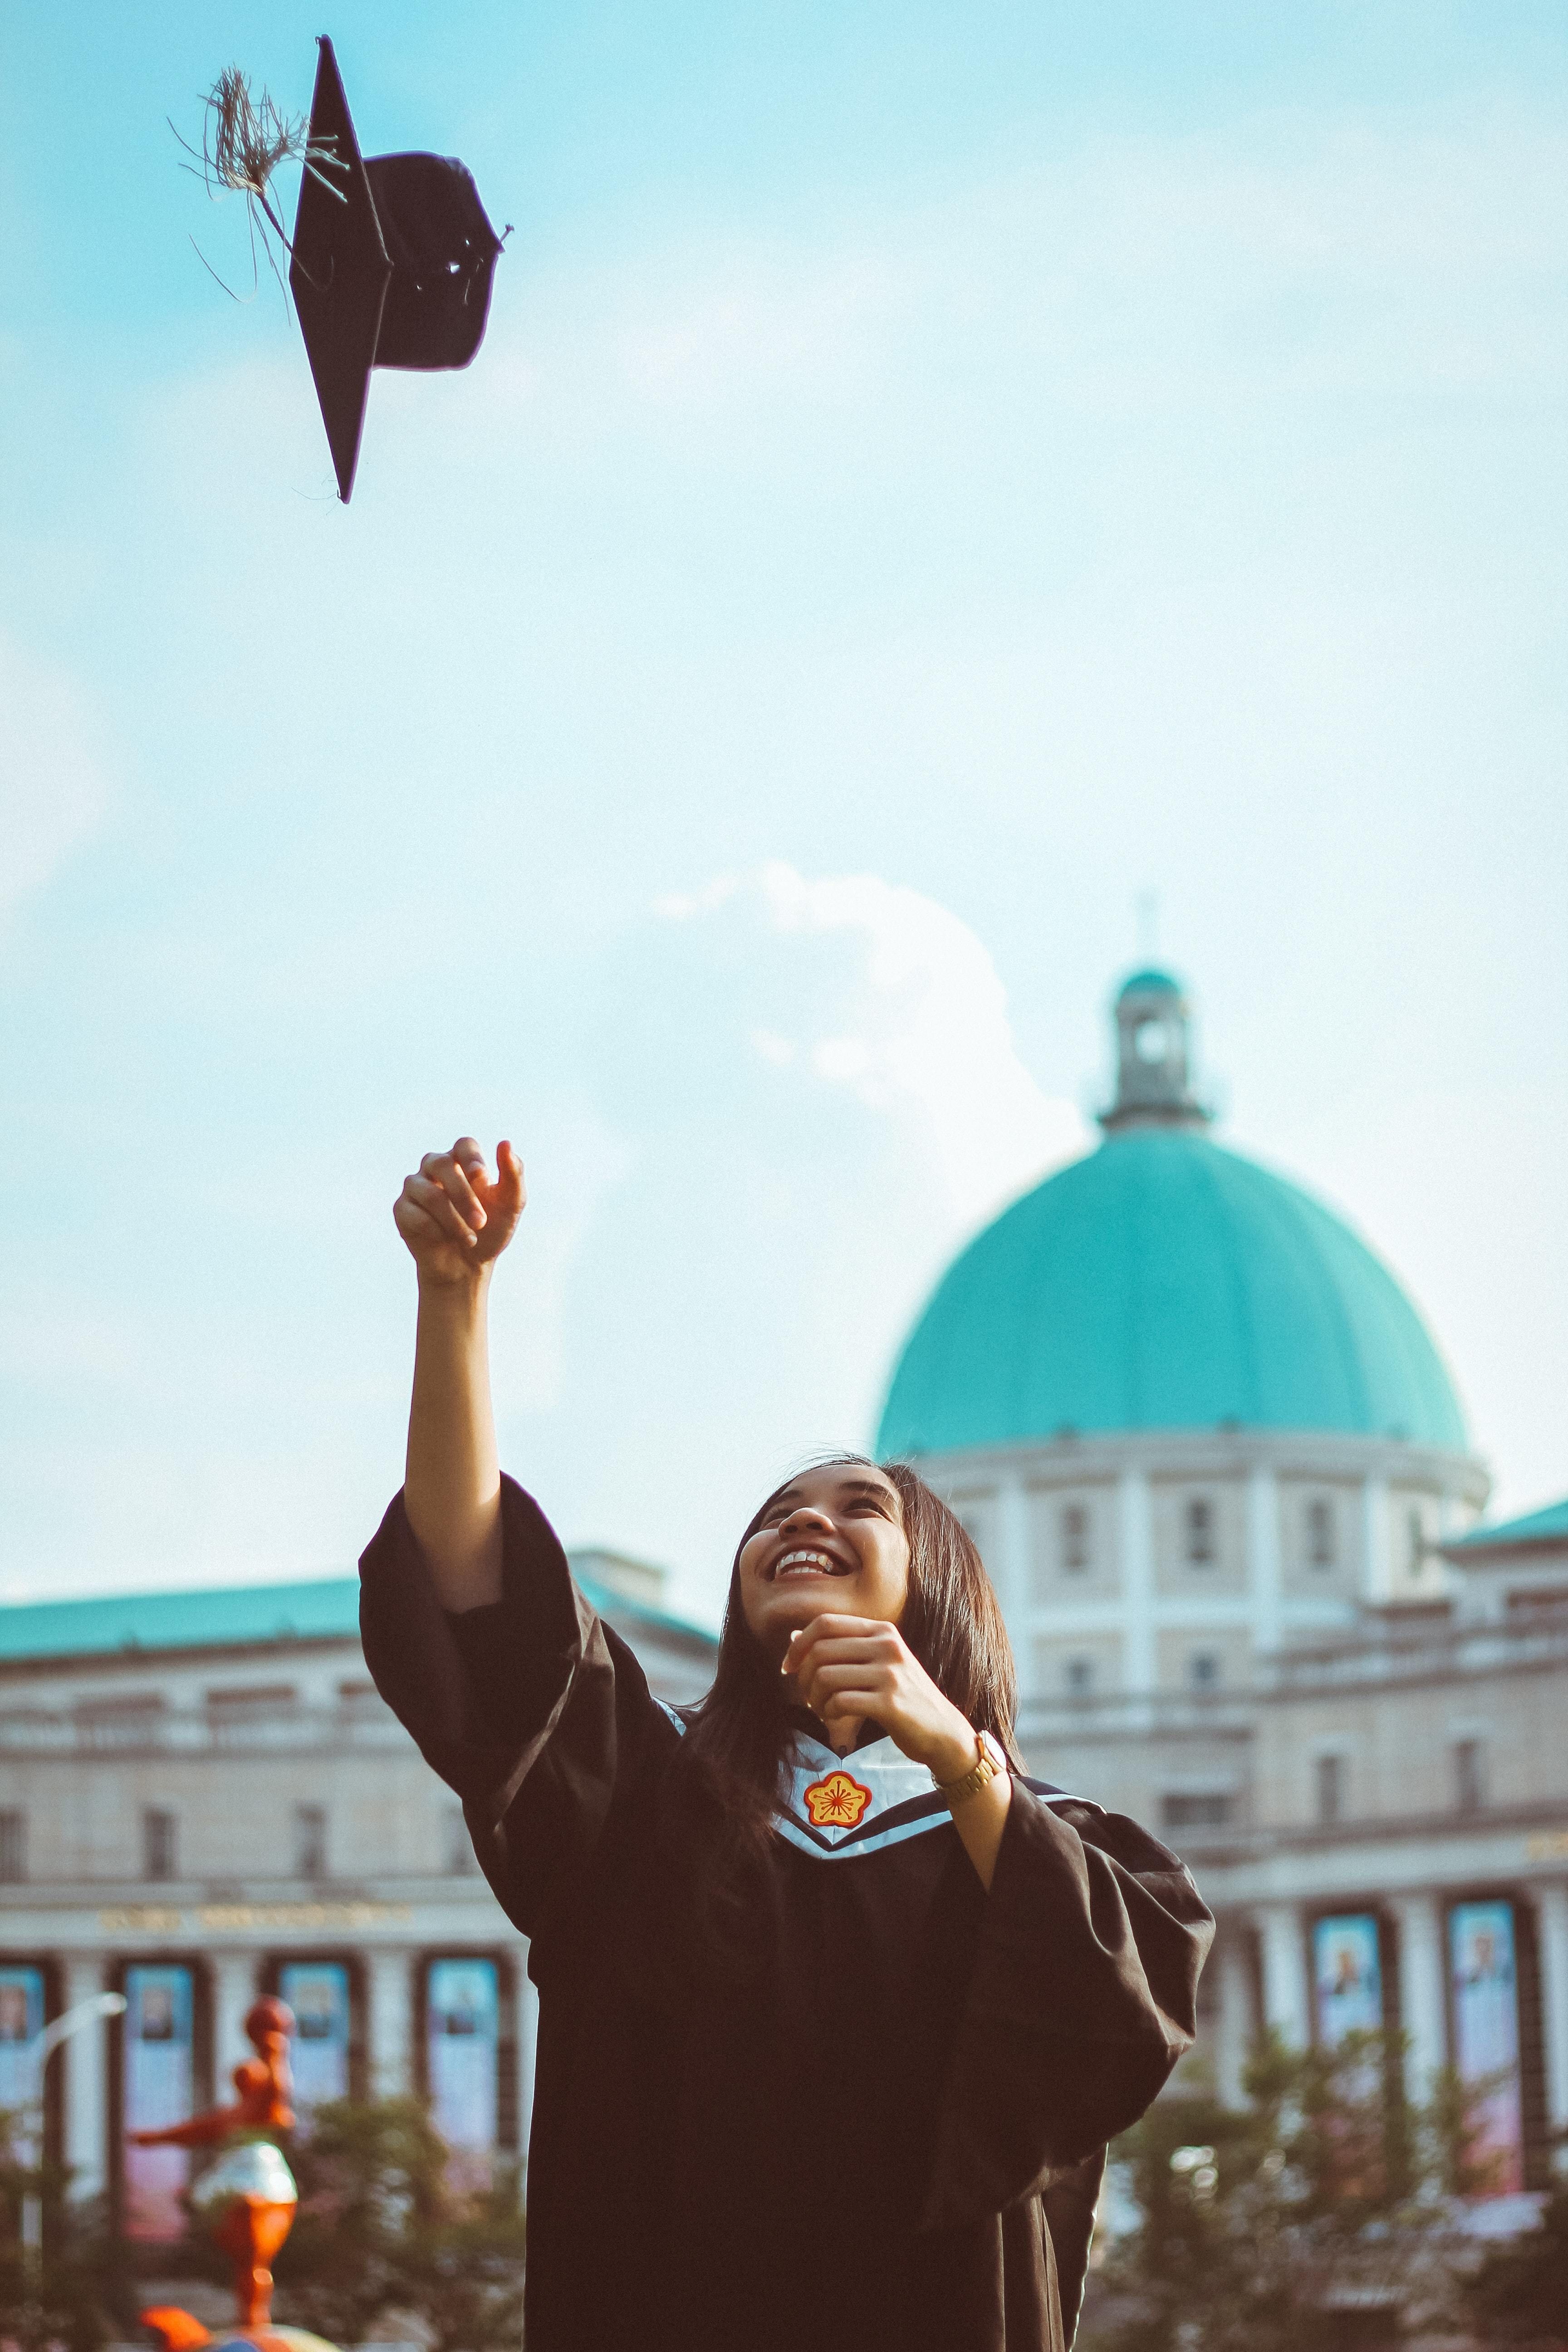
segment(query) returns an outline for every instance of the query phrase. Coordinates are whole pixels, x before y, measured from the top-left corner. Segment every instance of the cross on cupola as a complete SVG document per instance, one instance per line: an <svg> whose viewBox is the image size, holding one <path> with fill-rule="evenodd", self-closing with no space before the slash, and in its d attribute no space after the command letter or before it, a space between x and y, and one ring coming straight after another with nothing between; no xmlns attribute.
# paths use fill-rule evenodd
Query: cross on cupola
<svg viewBox="0 0 1568 2352"><path fill-rule="evenodd" d="M1192 1092L1189 1067L1190 1006L1177 981L1158 969L1147 968L1135 972L1121 988L1114 1004L1118 1054L1117 1084L1114 1103L1099 1116L1107 1133L1136 1126L1198 1127L1209 1123L1214 1114Z"/></svg>

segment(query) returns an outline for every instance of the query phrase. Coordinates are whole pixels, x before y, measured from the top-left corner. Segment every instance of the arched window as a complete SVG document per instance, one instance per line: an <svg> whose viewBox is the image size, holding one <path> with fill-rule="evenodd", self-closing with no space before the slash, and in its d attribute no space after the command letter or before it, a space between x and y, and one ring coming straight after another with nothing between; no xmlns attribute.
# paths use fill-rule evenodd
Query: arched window
<svg viewBox="0 0 1568 2352"><path fill-rule="evenodd" d="M1316 1816L1319 1822L1325 1825L1335 1823L1342 1818L1344 1804L1345 1786L1344 1759L1339 1754L1322 1754L1315 1759L1315 1780Z"/></svg>
<svg viewBox="0 0 1568 2352"><path fill-rule="evenodd" d="M1068 1503L1063 1507L1060 1516L1060 1552L1062 1570L1068 1573L1082 1573L1091 1566L1090 1522L1088 1508L1080 1503Z"/></svg>
<svg viewBox="0 0 1568 2352"><path fill-rule="evenodd" d="M1306 1549L1309 1564L1315 1569L1329 1569L1336 1564L1337 1548L1334 1507L1331 1501L1320 1496L1309 1500L1306 1512Z"/></svg>
<svg viewBox="0 0 1568 2352"><path fill-rule="evenodd" d="M1208 1497L1194 1496L1186 1504L1184 1517L1185 1558L1190 1565L1202 1566L1212 1564L1215 1557L1215 1530L1214 1504Z"/></svg>
<svg viewBox="0 0 1568 2352"><path fill-rule="evenodd" d="M1483 1746L1479 1738L1468 1738L1456 1740L1453 1748L1456 1806L1460 1812L1479 1811L1486 1801Z"/></svg>

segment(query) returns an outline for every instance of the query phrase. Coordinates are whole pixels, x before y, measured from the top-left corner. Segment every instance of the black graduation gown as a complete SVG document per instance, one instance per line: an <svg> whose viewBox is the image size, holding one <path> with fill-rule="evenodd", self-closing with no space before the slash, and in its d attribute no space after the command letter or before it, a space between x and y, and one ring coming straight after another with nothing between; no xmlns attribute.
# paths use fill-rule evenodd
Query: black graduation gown
<svg viewBox="0 0 1568 2352"><path fill-rule="evenodd" d="M457 1618L444 1614L397 1496L362 1560L362 1630L370 1671L434 1768L461 1797L481 1864L507 1914L527 1936L541 2013L529 2178L527 2352L1065 2352L1076 2322L1106 2140L1142 2113L1193 2037L1195 1986L1213 1922L1184 1865L1133 1823L1031 1780L1016 1781L991 1892L983 1889L929 1777L883 1739L846 1758L797 1738L791 1794L747 1908L744 1965L707 1966L680 1871L669 1869L668 1772L683 1734L627 1649L575 1588L558 1541L535 1503L505 1481L503 1601Z"/></svg>

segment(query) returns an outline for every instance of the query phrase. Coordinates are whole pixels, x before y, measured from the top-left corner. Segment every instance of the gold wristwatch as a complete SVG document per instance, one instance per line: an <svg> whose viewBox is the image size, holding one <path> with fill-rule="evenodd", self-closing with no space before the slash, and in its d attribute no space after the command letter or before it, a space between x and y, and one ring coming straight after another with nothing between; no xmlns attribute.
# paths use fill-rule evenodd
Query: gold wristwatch
<svg viewBox="0 0 1568 2352"><path fill-rule="evenodd" d="M952 1811L970 1800L1008 1769L1007 1759L999 1744L990 1732L976 1733L977 1759L968 1771L953 1780L942 1782L932 1777L937 1790Z"/></svg>

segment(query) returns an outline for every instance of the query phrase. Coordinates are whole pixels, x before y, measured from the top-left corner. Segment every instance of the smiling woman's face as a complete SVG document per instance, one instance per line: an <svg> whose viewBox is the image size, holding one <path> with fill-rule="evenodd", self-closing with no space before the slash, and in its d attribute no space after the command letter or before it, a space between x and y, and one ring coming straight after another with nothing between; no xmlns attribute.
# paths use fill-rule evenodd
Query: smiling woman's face
<svg viewBox="0 0 1568 2352"><path fill-rule="evenodd" d="M766 1654L781 1662L791 1633L827 1612L899 1623L909 1594L909 1551L900 1496L891 1481L869 1465L828 1464L802 1473L772 1500L763 1525L747 1539L739 1559L739 1588L746 1625Z"/></svg>

